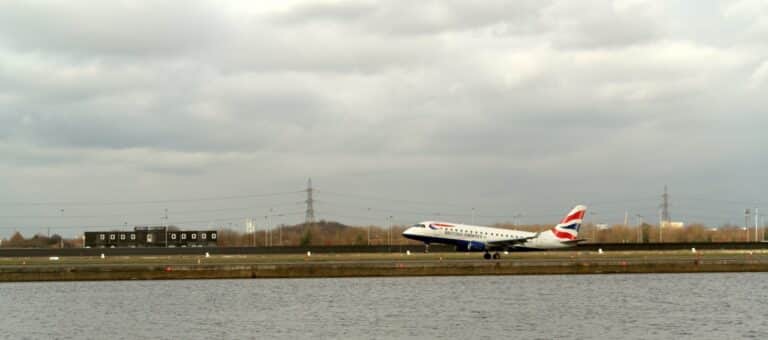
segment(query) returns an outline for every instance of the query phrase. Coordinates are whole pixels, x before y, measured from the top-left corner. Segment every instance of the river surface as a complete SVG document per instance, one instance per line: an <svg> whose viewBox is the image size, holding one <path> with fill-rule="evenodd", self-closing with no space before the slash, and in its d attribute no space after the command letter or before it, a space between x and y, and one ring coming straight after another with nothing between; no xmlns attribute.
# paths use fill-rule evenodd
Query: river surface
<svg viewBox="0 0 768 340"><path fill-rule="evenodd" d="M183 339L402 339L406 338L485 339L497 338L514 339L768 339L768 273L730 273L726 274L699 274L439 277L390 278L207 280L8 283L0 283L0 338L19 339L124 339L147 338Z"/></svg>

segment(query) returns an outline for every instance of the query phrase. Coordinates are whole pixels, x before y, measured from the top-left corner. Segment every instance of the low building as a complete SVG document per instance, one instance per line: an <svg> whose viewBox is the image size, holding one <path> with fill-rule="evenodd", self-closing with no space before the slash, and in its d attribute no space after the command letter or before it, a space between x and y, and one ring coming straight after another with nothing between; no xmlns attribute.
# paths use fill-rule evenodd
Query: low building
<svg viewBox="0 0 768 340"><path fill-rule="evenodd" d="M134 248L157 247L213 247L217 246L218 233L214 230L170 230L166 227L158 226L136 226L133 231L118 231L84 232L84 246L94 248Z"/></svg>
<svg viewBox="0 0 768 340"><path fill-rule="evenodd" d="M685 223L684 222L676 221L662 221L662 227L667 228L681 228L685 227Z"/></svg>

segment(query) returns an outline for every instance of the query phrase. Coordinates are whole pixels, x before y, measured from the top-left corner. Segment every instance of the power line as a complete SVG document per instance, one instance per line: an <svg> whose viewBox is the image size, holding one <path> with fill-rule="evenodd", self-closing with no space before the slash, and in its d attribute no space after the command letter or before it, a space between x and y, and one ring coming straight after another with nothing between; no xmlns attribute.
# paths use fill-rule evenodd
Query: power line
<svg viewBox="0 0 768 340"><path fill-rule="evenodd" d="M95 206L118 205L130 205L153 204L178 203L190 202L213 201L231 200L249 198L265 198L269 197L300 193L305 191L300 191L276 192L272 193L256 194L206 197L187 199L145 200L143 201L101 201L97 202L93 201L60 201L38 202L0 202L0 205L15 206L48 206L52 205L61 206Z"/></svg>
<svg viewBox="0 0 768 340"><path fill-rule="evenodd" d="M329 203L325 200L320 201L315 199L315 202L321 205L325 205L327 204L336 207L349 208L357 210L373 212L379 212L394 213L410 215L435 216L433 215L448 216L460 217L469 216L466 214L462 214L448 213L436 211L413 211L409 210L387 209L354 206L345 204Z"/></svg>
<svg viewBox="0 0 768 340"><path fill-rule="evenodd" d="M353 194L344 193L322 190L322 194L358 199L362 200L379 201L383 201L395 203L404 203L424 205L433 206L446 206L463 207L464 205L453 203L440 202L432 201L422 201L412 200L396 199L373 196Z"/></svg>
<svg viewBox="0 0 768 340"><path fill-rule="evenodd" d="M204 223L230 221L243 220L250 218L246 216L241 216L237 217L225 217L209 219L175 221L171 224L177 226L184 224ZM118 228L124 228L126 224L120 224L118 225L97 225L69 226L50 226L51 229L83 229ZM303 211L298 212L291 212L272 214L273 217L302 215ZM147 223L131 223L134 225L155 225L157 222L149 222ZM22 229L18 227L0 227L0 229Z"/></svg>
<svg viewBox="0 0 768 340"><path fill-rule="evenodd" d="M64 216L60 215L10 215L0 216L0 218L27 218L50 219L62 219L85 218L126 217L141 215L149 215L157 213L153 211L152 212L144 211L146 212L117 213L94 215L68 215ZM235 211L251 211L255 208L252 206L248 207L237 207L229 208L207 209L183 210L173 210L173 214L195 214L216 212ZM270 207L293 207L297 206L297 203L287 203L283 204L270 204Z"/></svg>
<svg viewBox="0 0 768 340"><path fill-rule="evenodd" d="M748 201L732 200L718 199L706 197L687 196L683 195L678 197L677 195L678 199L693 201L702 201L719 203L732 204L746 205L750 206L755 205L763 205L763 202L755 201Z"/></svg>

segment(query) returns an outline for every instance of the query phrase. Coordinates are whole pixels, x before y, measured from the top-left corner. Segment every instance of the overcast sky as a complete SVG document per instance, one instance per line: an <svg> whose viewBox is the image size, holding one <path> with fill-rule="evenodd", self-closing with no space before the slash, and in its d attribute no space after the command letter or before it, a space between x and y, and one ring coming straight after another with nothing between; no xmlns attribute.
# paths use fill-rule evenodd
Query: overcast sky
<svg viewBox="0 0 768 340"><path fill-rule="evenodd" d="M276 214L273 223L303 222L306 179L312 177L317 193L316 217L353 224L382 224L387 216L402 224L433 218L468 222L485 223L508 221L554 223L575 203L590 204L594 222L623 223L625 210L654 221L664 185L669 185L673 219L715 225L744 222L744 208L766 205L768 126L768 7L767 1L409 1L24 1L0 1L0 237L7 237L16 229L28 234L47 230L72 235L83 230L160 223L168 208L168 223L189 227L230 225L240 228L245 217Z"/></svg>

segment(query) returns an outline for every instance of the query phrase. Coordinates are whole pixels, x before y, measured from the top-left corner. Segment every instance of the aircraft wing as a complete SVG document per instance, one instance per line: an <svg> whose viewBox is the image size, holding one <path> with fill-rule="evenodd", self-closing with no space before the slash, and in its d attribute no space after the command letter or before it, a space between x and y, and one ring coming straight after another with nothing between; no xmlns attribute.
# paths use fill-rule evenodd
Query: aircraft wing
<svg viewBox="0 0 768 340"><path fill-rule="evenodd" d="M573 239L575 240L561 241L560 241L561 243L572 244L577 244L581 242L587 241L587 239Z"/></svg>
<svg viewBox="0 0 768 340"><path fill-rule="evenodd" d="M520 238L516 238L500 240L490 241L486 242L488 246L495 247L512 247L526 242L539 236L540 233L537 233L531 236Z"/></svg>

